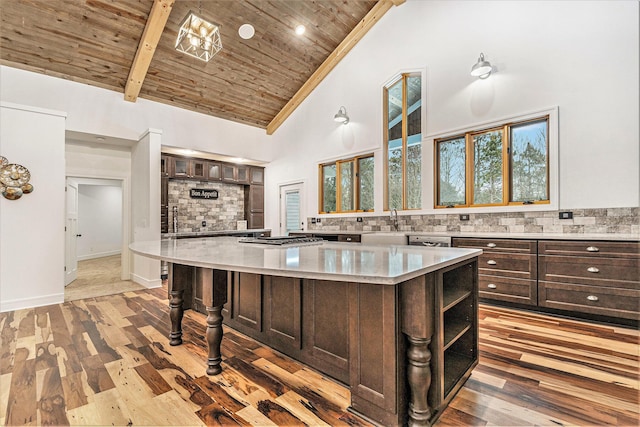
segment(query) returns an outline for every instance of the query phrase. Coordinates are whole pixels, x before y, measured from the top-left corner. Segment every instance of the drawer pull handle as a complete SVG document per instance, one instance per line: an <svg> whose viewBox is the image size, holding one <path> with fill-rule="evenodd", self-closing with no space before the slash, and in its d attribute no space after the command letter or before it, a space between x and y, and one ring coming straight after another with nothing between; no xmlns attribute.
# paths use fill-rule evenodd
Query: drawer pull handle
<svg viewBox="0 0 640 427"><path fill-rule="evenodd" d="M598 268L594 267L589 267L587 270L588 272L593 273L599 273L600 270Z"/></svg>
<svg viewBox="0 0 640 427"><path fill-rule="evenodd" d="M348 242L352 241L352 238L351 237L347 237L346 240Z"/></svg>
<svg viewBox="0 0 640 427"><path fill-rule="evenodd" d="M489 265L495 265L498 263L494 260L488 260L487 263Z"/></svg>
<svg viewBox="0 0 640 427"><path fill-rule="evenodd" d="M486 286L490 289L496 289L497 287L498 286L492 283L491 283Z"/></svg>
<svg viewBox="0 0 640 427"><path fill-rule="evenodd" d="M594 246L590 246L585 249L589 252L599 252L599 248Z"/></svg>
<svg viewBox="0 0 640 427"><path fill-rule="evenodd" d="M495 248L497 245L494 243L488 243L486 246L490 248Z"/></svg>
<svg viewBox="0 0 640 427"><path fill-rule="evenodd" d="M587 295L587 300L592 301L597 301L599 300L598 296L593 295L589 295L588 297Z"/></svg>

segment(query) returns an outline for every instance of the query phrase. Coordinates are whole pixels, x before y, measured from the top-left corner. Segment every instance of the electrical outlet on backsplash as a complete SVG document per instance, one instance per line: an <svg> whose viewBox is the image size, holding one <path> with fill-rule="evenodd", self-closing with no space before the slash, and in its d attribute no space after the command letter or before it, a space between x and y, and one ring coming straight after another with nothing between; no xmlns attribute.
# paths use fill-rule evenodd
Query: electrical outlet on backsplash
<svg viewBox="0 0 640 427"><path fill-rule="evenodd" d="M461 220L460 215L456 213L446 213L415 215L398 215L398 231L443 232L488 232L511 233L561 233L572 234L591 233L640 234L640 208L635 207L616 208L570 209L573 215L572 219L559 219L559 211L502 212L498 213L468 213L468 219ZM363 217L363 222L358 222L356 217L340 217L324 216L322 223L308 221L311 230L364 231L391 231L392 225L388 215Z"/></svg>

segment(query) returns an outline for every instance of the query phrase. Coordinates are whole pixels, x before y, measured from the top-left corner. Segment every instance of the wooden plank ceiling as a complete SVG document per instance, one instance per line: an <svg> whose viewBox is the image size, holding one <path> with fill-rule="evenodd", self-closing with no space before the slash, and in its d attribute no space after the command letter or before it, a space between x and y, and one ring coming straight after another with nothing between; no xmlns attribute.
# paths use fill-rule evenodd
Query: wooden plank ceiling
<svg viewBox="0 0 640 427"><path fill-rule="evenodd" d="M150 17L154 0L2 0L0 30L0 64L55 76L124 93L129 75L140 79L139 97L266 129L272 133L363 35L394 4L400 4L405 0L174 0L156 0L156 9L163 7L169 11L168 17ZM174 46L180 23L190 10L219 25L223 48L210 62L206 63L175 50ZM255 26L255 36L247 41L239 37L237 28L246 23ZM153 30L161 29L167 19L156 46L142 38L145 34L153 40ZM134 58L145 66L145 56L151 56L146 73L134 65ZM299 24L306 25L304 36L296 36L293 29ZM156 27L145 30L148 22Z"/></svg>

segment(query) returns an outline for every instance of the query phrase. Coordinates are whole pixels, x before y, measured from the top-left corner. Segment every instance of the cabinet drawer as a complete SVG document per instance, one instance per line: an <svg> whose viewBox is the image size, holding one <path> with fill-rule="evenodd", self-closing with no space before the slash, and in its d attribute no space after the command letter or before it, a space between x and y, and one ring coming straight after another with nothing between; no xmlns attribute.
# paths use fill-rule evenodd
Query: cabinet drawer
<svg viewBox="0 0 640 427"><path fill-rule="evenodd" d="M619 287L636 287L639 282L640 268L638 261L634 259L614 258L603 258L552 256L540 256L540 280L550 281L588 284Z"/></svg>
<svg viewBox="0 0 640 427"><path fill-rule="evenodd" d="M479 275L479 298L512 302L534 306L537 305L537 282L534 280L530 280L504 277L487 275Z"/></svg>
<svg viewBox="0 0 640 427"><path fill-rule="evenodd" d="M478 266L480 274L511 277L526 279L537 279L537 259L536 255L517 254L507 253L484 253L479 256Z"/></svg>
<svg viewBox="0 0 640 427"><path fill-rule="evenodd" d="M639 319L640 290L593 286L574 284L565 284L540 281L538 286L539 296L539 305L543 307L616 317L635 319Z"/></svg>
<svg viewBox="0 0 640 427"><path fill-rule="evenodd" d="M341 234L339 235L338 236L338 241L341 242L348 242L357 243L361 242L361 236L357 234Z"/></svg>
<svg viewBox="0 0 640 427"><path fill-rule="evenodd" d="M536 240L506 239L469 238L453 238L452 241L454 247L475 248L482 249L487 252L500 252L521 253L536 254L537 252Z"/></svg>
<svg viewBox="0 0 640 427"><path fill-rule="evenodd" d="M569 255L588 257L630 258L636 259L640 259L640 243L636 242L617 242L595 241L540 241L538 244L538 250L540 255L556 255L565 256Z"/></svg>

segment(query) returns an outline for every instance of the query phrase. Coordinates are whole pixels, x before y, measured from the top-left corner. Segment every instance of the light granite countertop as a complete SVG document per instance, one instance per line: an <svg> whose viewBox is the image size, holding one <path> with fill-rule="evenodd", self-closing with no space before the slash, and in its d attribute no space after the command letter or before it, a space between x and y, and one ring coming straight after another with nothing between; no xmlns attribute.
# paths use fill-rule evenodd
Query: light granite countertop
<svg viewBox="0 0 640 427"><path fill-rule="evenodd" d="M478 256L483 251L474 249L448 248L426 248L417 246L395 245L356 245L349 243L325 242L316 242L309 244L275 246L253 243L241 243L239 237L219 237L214 239L208 238L172 239L130 243L129 247L136 254L173 263L225 270L290 277L394 285L424 274L429 273Z"/></svg>

